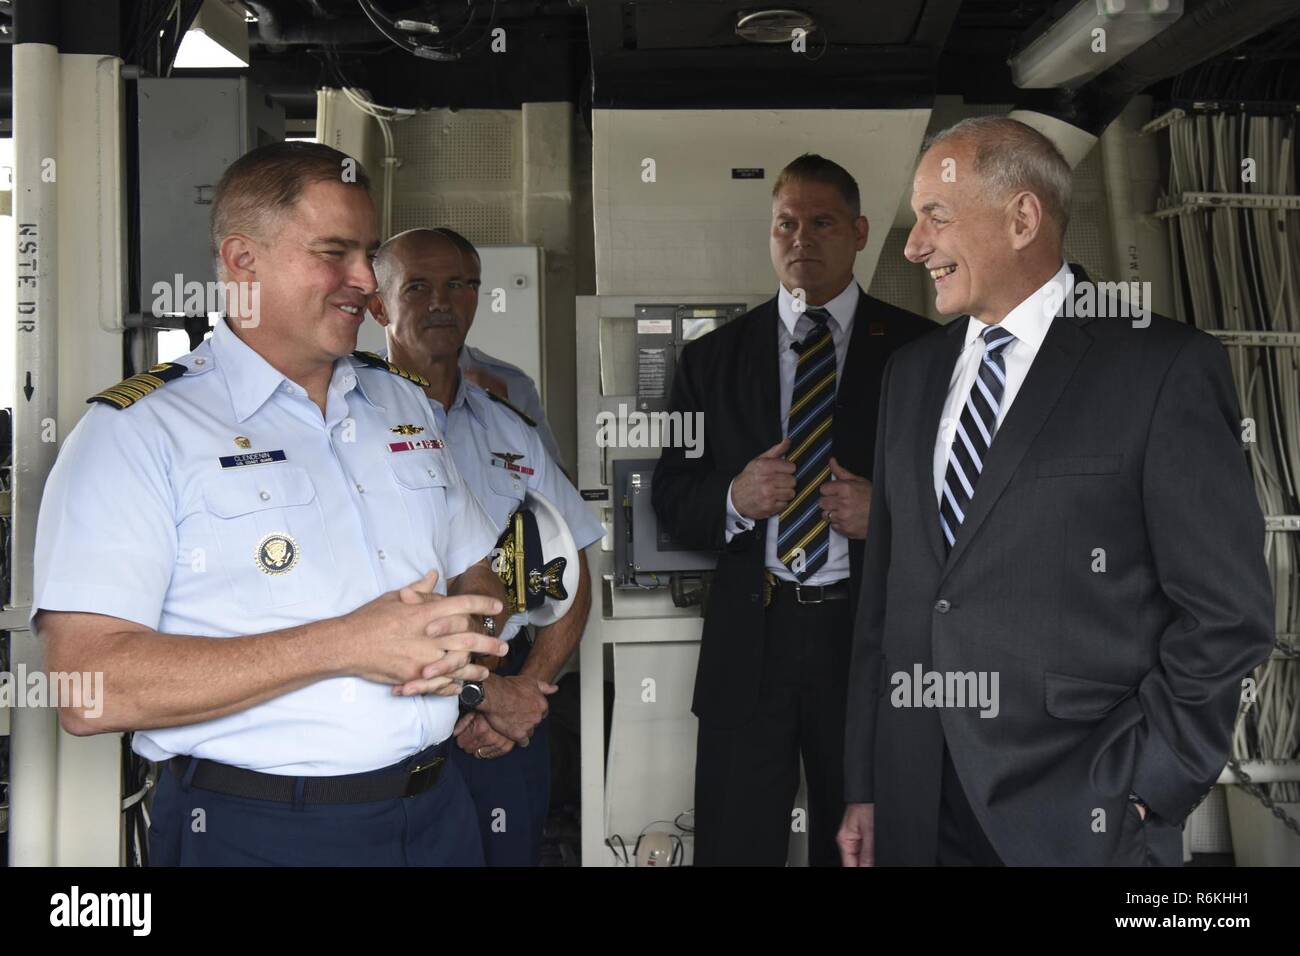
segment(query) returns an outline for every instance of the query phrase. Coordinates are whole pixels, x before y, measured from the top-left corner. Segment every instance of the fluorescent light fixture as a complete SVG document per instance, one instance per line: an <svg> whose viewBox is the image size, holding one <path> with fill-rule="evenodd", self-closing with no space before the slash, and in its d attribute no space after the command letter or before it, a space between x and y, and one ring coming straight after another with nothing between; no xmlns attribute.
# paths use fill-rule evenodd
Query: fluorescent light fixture
<svg viewBox="0 0 1300 956"><path fill-rule="evenodd" d="M173 65L177 69L245 68L249 65L248 27L241 9L221 0L204 0L203 5L182 41Z"/></svg>
<svg viewBox="0 0 1300 956"><path fill-rule="evenodd" d="M1183 14L1183 0L1082 0L1008 61L1015 85L1021 88L1068 88L1077 86L1105 71L1172 25Z"/></svg>

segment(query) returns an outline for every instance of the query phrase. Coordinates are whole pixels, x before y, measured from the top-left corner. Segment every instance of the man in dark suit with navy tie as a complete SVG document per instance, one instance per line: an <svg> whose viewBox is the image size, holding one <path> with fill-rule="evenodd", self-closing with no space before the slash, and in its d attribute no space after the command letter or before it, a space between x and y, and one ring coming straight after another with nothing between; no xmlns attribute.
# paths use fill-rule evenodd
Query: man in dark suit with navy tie
<svg viewBox="0 0 1300 956"><path fill-rule="evenodd" d="M852 616L871 499L871 467L881 371L893 350L934 328L933 323L865 295L853 278L853 263L869 236L856 182L841 166L817 155L804 155L787 166L774 183L770 251L780 286L776 297L683 349L673 382L672 411L705 415L704 454L689 459L681 448L664 450L655 473L652 499L662 525L679 543L720 552L706 612L693 705L699 724L695 788L695 864L785 864L792 826L806 825L813 865L836 865L835 831L842 813L844 711ZM794 808L802 761L807 780L808 807Z"/></svg>
<svg viewBox="0 0 1300 956"><path fill-rule="evenodd" d="M1268 656L1274 640L1271 589L1263 557L1264 528L1240 440L1241 418L1224 348L1206 333L1107 297L1061 255L1070 193L1070 169L1049 139L1005 117L966 120L937 137L921 159L913 184L914 225L904 254L931 273L940 313L960 316L941 331L896 353L885 373L873 468L874 490L851 667L845 764L847 809L838 839L846 865L1179 865L1182 823L1224 768L1243 678Z"/></svg>

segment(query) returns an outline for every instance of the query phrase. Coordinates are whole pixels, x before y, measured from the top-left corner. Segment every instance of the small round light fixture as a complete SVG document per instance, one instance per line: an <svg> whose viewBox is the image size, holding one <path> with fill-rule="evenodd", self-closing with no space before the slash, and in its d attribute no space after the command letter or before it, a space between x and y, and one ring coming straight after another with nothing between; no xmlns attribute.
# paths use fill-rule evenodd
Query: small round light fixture
<svg viewBox="0 0 1300 956"><path fill-rule="evenodd" d="M745 13L738 18L736 26L736 35L749 42L770 44L789 43L792 39L796 30L802 30L809 35L816 30L816 22L810 14L797 10L785 8L776 8Z"/></svg>

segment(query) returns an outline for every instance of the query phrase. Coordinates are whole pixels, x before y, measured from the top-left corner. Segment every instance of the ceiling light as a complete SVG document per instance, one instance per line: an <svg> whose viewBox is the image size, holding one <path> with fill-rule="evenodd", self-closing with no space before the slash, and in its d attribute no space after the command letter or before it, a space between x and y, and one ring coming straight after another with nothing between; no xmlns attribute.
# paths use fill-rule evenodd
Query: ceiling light
<svg viewBox="0 0 1300 956"><path fill-rule="evenodd" d="M1075 87L1105 71L1172 25L1183 14L1183 0L1082 0L1009 60L1013 81L1019 88L1046 88Z"/></svg>
<svg viewBox="0 0 1300 956"><path fill-rule="evenodd" d="M796 30L802 30L806 35L816 31L816 22L812 16L802 11L782 8L761 10L741 15L738 19L735 31L738 36L750 42L765 43L789 43L794 37Z"/></svg>
<svg viewBox="0 0 1300 956"><path fill-rule="evenodd" d="M249 66L249 50L248 29L243 12L222 0L205 0L202 6L182 41L173 65L175 69L243 68Z"/></svg>

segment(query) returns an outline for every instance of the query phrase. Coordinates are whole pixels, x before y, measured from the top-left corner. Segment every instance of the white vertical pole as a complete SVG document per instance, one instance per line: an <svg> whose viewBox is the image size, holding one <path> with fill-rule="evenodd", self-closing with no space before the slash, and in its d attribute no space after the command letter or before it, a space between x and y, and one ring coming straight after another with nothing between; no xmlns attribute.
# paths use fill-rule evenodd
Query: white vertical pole
<svg viewBox="0 0 1300 956"><path fill-rule="evenodd" d="M14 453L11 605L20 608L31 607L35 527L41 493L58 445L42 440L42 431L57 418L58 392L57 289L57 148L60 90L59 51L53 44L22 42L13 46L13 122L15 153L14 220L17 232ZM56 764L58 740L57 715L52 708L17 707L12 713L9 852L11 865L52 866L55 853ZM11 667L34 672L44 668L40 644L28 630L11 632Z"/></svg>

